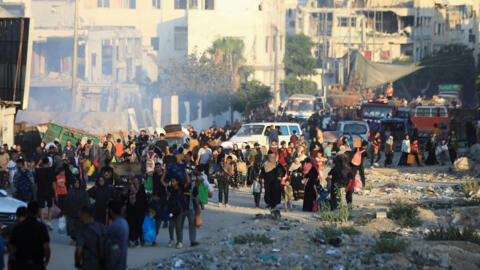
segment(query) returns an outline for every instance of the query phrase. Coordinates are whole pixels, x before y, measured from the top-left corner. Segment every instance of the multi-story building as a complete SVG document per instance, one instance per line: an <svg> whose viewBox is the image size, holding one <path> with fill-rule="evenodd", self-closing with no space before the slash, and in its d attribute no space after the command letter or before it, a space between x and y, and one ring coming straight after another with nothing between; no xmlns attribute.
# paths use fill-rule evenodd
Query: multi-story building
<svg viewBox="0 0 480 270"><path fill-rule="evenodd" d="M32 66L31 95L33 99L31 110L66 111L123 111L140 102L138 98L130 98L142 91L142 81L156 81L162 68L167 68L172 59L178 60L192 53L201 54L212 46L216 39L224 37L238 38L244 42L244 50L245 64L254 67L254 78L269 86L279 99L279 83L283 78L283 63L285 32L285 11L284 0L141 0L79 0L78 19L78 68L76 88L72 92L73 34L75 0L9 0L19 2L32 1L23 5L30 10L35 21L34 41ZM152 105L144 102L143 107Z"/></svg>
<svg viewBox="0 0 480 270"><path fill-rule="evenodd" d="M177 18L168 21L164 20L158 26L159 47L158 58L160 63L168 65L169 60L189 54L197 53L201 54L212 47L214 41L219 38L230 37L242 40L245 46L243 54L247 64L254 68L254 77L270 87L278 95L279 83L283 78L283 62L285 34L285 11L284 0L244 0L240 1L224 0L176 0L174 1L164 1L165 13L177 14Z"/></svg>
<svg viewBox="0 0 480 270"><path fill-rule="evenodd" d="M343 82L344 74L341 70L349 67L347 62L334 60L345 57L352 50L357 50L369 60L377 62L385 62L389 63L399 61L407 62L418 61L438 50L441 46L454 43L460 43L477 50L479 46L477 13L479 6L475 0L443 1L401 0L387 2L379 0L363 1L359 0L345 1L319 0L310 0L304 5L299 5L295 13L295 33L303 33L311 37L317 44L314 53L330 78L327 76L325 83Z"/></svg>

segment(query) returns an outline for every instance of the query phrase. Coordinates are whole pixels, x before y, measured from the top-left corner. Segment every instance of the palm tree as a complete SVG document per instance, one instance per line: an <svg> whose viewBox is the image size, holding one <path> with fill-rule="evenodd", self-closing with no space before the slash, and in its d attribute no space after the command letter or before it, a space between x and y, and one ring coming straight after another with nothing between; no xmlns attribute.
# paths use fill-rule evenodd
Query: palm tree
<svg viewBox="0 0 480 270"><path fill-rule="evenodd" d="M222 63L227 66L232 73L232 79L234 83L234 92L238 89L240 85L240 80L239 69L245 62L243 55L243 51L245 46L243 41L237 38L228 37L224 37L218 39L213 42L213 46L210 48L209 52L213 57L217 63Z"/></svg>

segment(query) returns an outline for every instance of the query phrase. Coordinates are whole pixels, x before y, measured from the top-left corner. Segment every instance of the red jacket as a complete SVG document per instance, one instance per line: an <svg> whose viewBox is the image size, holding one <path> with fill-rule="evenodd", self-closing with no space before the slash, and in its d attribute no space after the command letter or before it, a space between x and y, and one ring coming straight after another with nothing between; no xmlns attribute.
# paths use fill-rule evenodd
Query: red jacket
<svg viewBox="0 0 480 270"><path fill-rule="evenodd" d="M411 153L414 154L418 154L418 143L419 142L415 143L416 142L412 143Z"/></svg>

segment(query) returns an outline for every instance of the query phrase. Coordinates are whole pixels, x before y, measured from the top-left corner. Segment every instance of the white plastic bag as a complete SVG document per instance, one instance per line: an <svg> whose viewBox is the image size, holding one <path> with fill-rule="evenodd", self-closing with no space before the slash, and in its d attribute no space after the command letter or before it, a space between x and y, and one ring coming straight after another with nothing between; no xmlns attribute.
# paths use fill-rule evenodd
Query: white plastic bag
<svg viewBox="0 0 480 270"><path fill-rule="evenodd" d="M63 234L67 233L66 232L66 220L64 216L63 216L59 218L58 225L58 233Z"/></svg>

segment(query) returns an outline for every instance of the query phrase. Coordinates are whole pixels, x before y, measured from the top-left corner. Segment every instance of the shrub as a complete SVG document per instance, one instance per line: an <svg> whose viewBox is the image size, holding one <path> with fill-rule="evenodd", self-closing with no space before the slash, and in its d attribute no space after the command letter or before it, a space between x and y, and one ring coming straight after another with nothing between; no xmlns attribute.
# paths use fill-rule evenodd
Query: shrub
<svg viewBox="0 0 480 270"><path fill-rule="evenodd" d="M469 196L470 192L475 192L479 190L480 188L480 181L478 180L467 180L466 182L461 185L461 189L465 196Z"/></svg>
<svg viewBox="0 0 480 270"><path fill-rule="evenodd" d="M346 205L342 203L339 205L339 209L336 220L337 219L340 222L344 223L348 221L350 217L350 209L351 205Z"/></svg>
<svg viewBox="0 0 480 270"><path fill-rule="evenodd" d="M476 232L475 228L471 226L467 226L462 229L456 227L451 224L446 228L442 226L440 226L429 231L425 238L426 240L431 241L437 241L435 240L444 241L464 241L471 242L476 244L480 244L480 235Z"/></svg>
<svg viewBox="0 0 480 270"><path fill-rule="evenodd" d="M320 215L320 219L325 222L335 222L335 216L333 212L331 211L330 206L326 205L328 204L323 204L320 209L319 213Z"/></svg>
<svg viewBox="0 0 480 270"><path fill-rule="evenodd" d="M259 242L263 244L267 244L274 243L272 242L274 241L264 234L258 234L246 233L248 234L240 235L234 237L234 242L237 244L246 244L250 243Z"/></svg>
<svg viewBox="0 0 480 270"><path fill-rule="evenodd" d="M397 239L395 235L386 233L382 233L379 238L380 239L377 239L373 248L374 248L375 252L380 253L396 253L405 251L409 244L407 241L401 239Z"/></svg>
<svg viewBox="0 0 480 270"><path fill-rule="evenodd" d="M312 238L313 242L323 244L329 243L330 239L334 239L339 237L342 235L342 231L335 226L325 226L323 227L322 227L313 234Z"/></svg>
<svg viewBox="0 0 480 270"><path fill-rule="evenodd" d="M349 235L353 236L351 235L358 235L362 233L353 227L341 227L340 230L341 230L343 234Z"/></svg>
<svg viewBox="0 0 480 270"><path fill-rule="evenodd" d="M416 206L399 201L390 205L390 208L387 213L387 217L395 221L399 225L403 227L417 227L421 225L421 221L418 216L419 212Z"/></svg>

